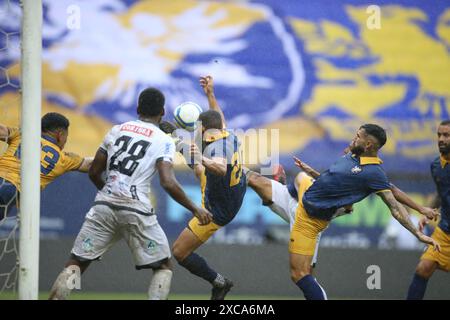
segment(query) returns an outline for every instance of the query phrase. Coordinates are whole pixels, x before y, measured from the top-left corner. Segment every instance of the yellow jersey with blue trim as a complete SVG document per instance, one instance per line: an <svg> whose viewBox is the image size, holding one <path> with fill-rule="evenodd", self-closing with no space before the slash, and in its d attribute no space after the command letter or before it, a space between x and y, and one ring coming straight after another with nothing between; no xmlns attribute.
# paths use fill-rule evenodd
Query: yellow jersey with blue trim
<svg viewBox="0 0 450 320"><path fill-rule="evenodd" d="M83 161L83 158L74 153L64 152L58 146L55 139L53 137L46 135L41 135L41 155L40 182L41 190L45 188L52 181L63 174L69 171L76 170L80 167ZM8 147L4 154L0 156L0 177L10 182L16 186L17 190L20 190L21 144L21 139L20 130L17 128L8 128L9 133L8 138Z"/></svg>

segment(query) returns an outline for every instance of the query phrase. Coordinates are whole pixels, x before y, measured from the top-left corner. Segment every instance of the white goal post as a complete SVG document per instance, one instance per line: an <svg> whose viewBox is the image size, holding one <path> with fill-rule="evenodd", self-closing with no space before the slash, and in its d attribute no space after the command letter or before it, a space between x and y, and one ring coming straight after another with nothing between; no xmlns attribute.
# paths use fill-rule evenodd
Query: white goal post
<svg viewBox="0 0 450 320"><path fill-rule="evenodd" d="M21 0L22 6L21 57L21 77L22 99L21 122L21 183L20 206L19 265L19 300L38 300L39 250L40 215L40 160L41 112L42 83L41 70L42 35L42 0Z"/></svg>

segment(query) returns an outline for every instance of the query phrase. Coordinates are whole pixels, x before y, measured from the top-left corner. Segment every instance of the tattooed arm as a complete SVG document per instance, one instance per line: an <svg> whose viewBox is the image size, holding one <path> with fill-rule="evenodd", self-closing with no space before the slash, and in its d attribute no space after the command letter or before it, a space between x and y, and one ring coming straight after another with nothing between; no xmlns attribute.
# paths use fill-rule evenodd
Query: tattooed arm
<svg viewBox="0 0 450 320"><path fill-rule="evenodd" d="M397 202L393 194L390 190L385 190L377 193L382 199L388 207L393 217L409 231L415 236L416 236L419 241L432 245L436 250L440 251L440 245L436 241L429 237L425 235L415 227L411 220L410 221L409 215L404 206Z"/></svg>

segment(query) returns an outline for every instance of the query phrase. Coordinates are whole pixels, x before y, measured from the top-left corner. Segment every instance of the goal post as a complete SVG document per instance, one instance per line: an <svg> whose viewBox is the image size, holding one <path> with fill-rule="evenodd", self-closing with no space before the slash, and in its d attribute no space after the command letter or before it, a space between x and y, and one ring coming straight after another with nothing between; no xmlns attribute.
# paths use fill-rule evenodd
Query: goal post
<svg viewBox="0 0 450 320"><path fill-rule="evenodd" d="M19 219L20 223L19 248L19 300L38 300L39 263L40 202L40 160L41 112L42 83L41 70L42 35L42 0L22 0L21 61L21 77L22 99L21 122L21 186Z"/></svg>

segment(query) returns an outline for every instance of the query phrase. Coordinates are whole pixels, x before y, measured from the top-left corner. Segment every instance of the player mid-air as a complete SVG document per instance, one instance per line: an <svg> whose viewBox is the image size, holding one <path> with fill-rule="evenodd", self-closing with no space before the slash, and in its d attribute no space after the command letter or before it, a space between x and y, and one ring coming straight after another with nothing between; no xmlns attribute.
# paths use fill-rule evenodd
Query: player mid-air
<svg viewBox="0 0 450 320"><path fill-rule="evenodd" d="M318 176L314 184L311 178L302 178L299 185L299 202L289 244L291 279L303 292L307 299L326 299L325 291L311 274L310 267L316 245L317 237L319 233L326 229L338 209L357 203L371 194L375 193L380 196L389 208L393 217L422 242L432 245L434 249L440 250L439 244L431 238L425 235L414 227L405 208L395 200L391 190L391 186L381 166L381 161L378 157L378 150L386 143L386 134L384 129L374 124L365 124L360 127L350 145L350 152L340 158L327 170Z"/></svg>
<svg viewBox="0 0 450 320"><path fill-rule="evenodd" d="M437 269L445 271L450 271L450 120L445 120L440 123L437 133L440 156L435 159L431 164L431 173L437 188L438 197L441 207L441 219L438 225L435 229L431 237L440 243L441 247L440 252L434 250L430 245L421 257L416 269L414 276L409 288L407 299L416 300L423 299L425 294L428 281ZM427 218L423 218L421 222L422 228L427 222Z"/></svg>
<svg viewBox="0 0 450 320"><path fill-rule="evenodd" d="M175 149L174 141L157 127L164 113L165 96L158 90L151 87L141 92L139 96L137 111L139 119L114 126L105 137L96 154L88 175L99 191L92 206L76 239L71 252L71 257L64 269L58 276L51 290L50 299L67 299L72 287L68 286L68 282L73 273L74 268L78 268L82 274L91 262L98 259L118 240L125 239L132 253L137 270L152 269L154 273L148 291L148 298L154 300L166 300L169 293L172 275L170 259L171 255L168 240L157 219L155 210L150 200L152 177L158 172L161 185L172 198L193 213L199 226L207 225L211 220L211 213L195 205L186 195L176 179L173 170L173 160ZM106 170L106 181L101 177Z"/></svg>
<svg viewBox="0 0 450 320"><path fill-rule="evenodd" d="M200 83L208 99L210 110L201 113L199 119L202 124L202 134L203 154L195 144L189 146L188 158L193 155L194 163L188 162L201 182L202 195L204 207L213 214L212 222L207 225L201 225L196 217L192 219L173 244L173 254L178 263L193 274L211 283L212 287L211 300L223 300L233 285L232 281L226 278L211 268L203 257L197 254L195 250L208 240L217 230L231 222L240 209L246 190L246 177L242 173L242 166L238 139L232 132L225 130L225 121L224 116L214 96L213 81L212 77L208 76L200 78ZM167 122L165 132L172 133L174 127Z"/></svg>
<svg viewBox="0 0 450 320"><path fill-rule="evenodd" d="M293 182L287 183L287 179L286 174L282 166L278 165L274 167L274 179L270 179L256 172L246 168L244 170L247 176L247 183L259 196L262 199L263 205L267 206L275 213L288 223L291 229L294 222L298 204L298 200L299 184L302 179L316 179L320 176L319 172L298 158L294 157L295 165L303 171L297 174ZM406 195L402 190L391 184L391 189L397 201L413 209L431 219L435 219L438 214L436 210L425 206L420 205ZM353 209L351 205L338 209L332 218L336 218L342 215L352 213ZM317 261L318 251L321 233L319 233L312 262L312 267L314 267Z"/></svg>
<svg viewBox="0 0 450 320"><path fill-rule="evenodd" d="M63 151L69 134L69 120L61 114L57 113L47 113L41 119L41 153L40 182L41 190L58 177L67 172L74 171L87 172L91 166L92 158L83 158L73 153ZM17 196L21 189L20 182L21 158L21 134L19 129L0 125L0 140L5 141L8 145L7 149L0 157L0 206L5 207L5 212L0 213L4 215L13 208L19 200Z"/></svg>

